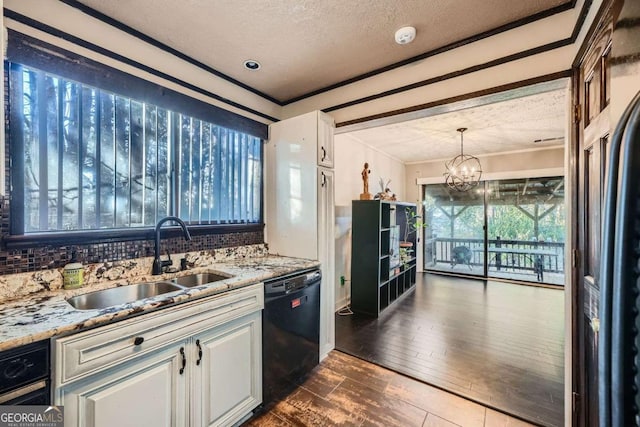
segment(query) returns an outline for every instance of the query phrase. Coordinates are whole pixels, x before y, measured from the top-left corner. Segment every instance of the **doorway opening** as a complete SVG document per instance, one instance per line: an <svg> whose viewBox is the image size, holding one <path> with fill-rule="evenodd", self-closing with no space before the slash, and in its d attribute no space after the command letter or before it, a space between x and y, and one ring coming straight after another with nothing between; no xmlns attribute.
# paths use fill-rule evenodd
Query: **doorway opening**
<svg viewBox="0 0 640 427"><path fill-rule="evenodd" d="M339 310L336 316L336 348L495 409L541 425L562 425L564 406L564 332L565 210L565 153L569 80L563 79L520 88L394 117L382 118L374 122L342 128L336 136L336 163L343 161L345 171L366 162L382 189L389 186L400 202L417 203L425 227L418 227L416 283L373 317L357 310ZM345 277L346 284L336 288L338 310L348 305L351 289L378 288L380 280L366 281L350 268L364 246L352 239L353 195L360 192L358 175L352 174L339 181L358 184L341 186L336 191L336 277ZM454 129L467 126L464 149L481 160L483 175L480 185L466 192L450 191L443 177L446 162L460 152L460 140ZM365 262L378 270L375 278L384 277L384 266L375 255ZM517 281L537 286L513 286ZM381 297L371 304L386 304Z"/></svg>

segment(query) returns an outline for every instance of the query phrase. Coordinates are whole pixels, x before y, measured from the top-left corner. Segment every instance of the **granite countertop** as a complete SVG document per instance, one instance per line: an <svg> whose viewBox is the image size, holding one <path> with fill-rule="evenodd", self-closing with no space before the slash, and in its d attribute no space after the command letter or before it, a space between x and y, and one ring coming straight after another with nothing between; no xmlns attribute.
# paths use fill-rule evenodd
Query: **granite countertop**
<svg viewBox="0 0 640 427"><path fill-rule="evenodd" d="M34 294L0 304L0 351L60 335L64 335L129 317L166 306L220 293L239 288L300 270L319 266L318 261L269 255L219 262L178 273L158 276L144 275L125 281L109 281L77 290L69 291L61 290ZM185 289L129 303L97 310L76 310L64 300L69 297L97 290L143 282L156 281L205 271L218 272L232 277L207 285Z"/></svg>

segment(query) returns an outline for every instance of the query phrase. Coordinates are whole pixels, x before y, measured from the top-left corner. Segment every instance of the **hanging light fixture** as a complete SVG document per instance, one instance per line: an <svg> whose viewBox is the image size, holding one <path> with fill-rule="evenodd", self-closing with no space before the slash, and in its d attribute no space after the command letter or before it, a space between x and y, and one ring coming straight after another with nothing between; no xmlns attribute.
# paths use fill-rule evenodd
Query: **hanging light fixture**
<svg viewBox="0 0 640 427"><path fill-rule="evenodd" d="M446 171L444 174L447 185L451 188L461 192L467 191L477 185L482 175L482 170L480 162L478 158L470 155L465 155L463 151L463 134L468 128L460 128L456 130L460 133L460 146L461 144L460 154L449 161L445 163Z"/></svg>

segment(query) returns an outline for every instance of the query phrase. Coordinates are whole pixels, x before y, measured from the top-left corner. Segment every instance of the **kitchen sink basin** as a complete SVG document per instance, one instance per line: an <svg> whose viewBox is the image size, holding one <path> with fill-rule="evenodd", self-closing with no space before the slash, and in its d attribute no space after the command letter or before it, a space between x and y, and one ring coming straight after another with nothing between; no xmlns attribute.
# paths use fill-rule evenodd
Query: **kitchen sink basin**
<svg viewBox="0 0 640 427"><path fill-rule="evenodd" d="M68 303L78 310L100 309L131 302L180 290L185 288L174 283L164 281L160 282L142 283L119 287L101 290L92 292L67 299Z"/></svg>
<svg viewBox="0 0 640 427"><path fill-rule="evenodd" d="M173 278L172 282L184 287L194 287L209 284L218 281L230 278L232 276L227 276L211 272L206 272L202 273L194 274Z"/></svg>

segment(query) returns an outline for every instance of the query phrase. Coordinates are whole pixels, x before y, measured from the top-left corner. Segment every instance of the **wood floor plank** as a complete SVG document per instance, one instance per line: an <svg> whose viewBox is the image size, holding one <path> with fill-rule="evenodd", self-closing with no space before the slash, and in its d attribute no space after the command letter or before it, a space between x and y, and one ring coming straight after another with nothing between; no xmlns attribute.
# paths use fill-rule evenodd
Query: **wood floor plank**
<svg viewBox="0 0 640 427"><path fill-rule="evenodd" d="M298 388L284 400L277 403L271 410L275 415L291 424L291 425L304 427L311 426L362 426L362 421L357 414L353 414L334 404L310 392L303 388Z"/></svg>
<svg viewBox="0 0 640 427"><path fill-rule="evenodd" d="M328 367L324 365L320 365L308 379L301 384L302 387L321 397L326 398L328 394L332 392L337 386L345 380L345 376L338 374Z"/></svg>
<svg viewBox="0 0 640 427"><path fill-rule="evenodd" d="M423 427L461 427L458 425L446 420L434 415L434 414L429 413L423 425Z"/></svg>
<svg viewBox="0 0 640 427"><path fill-rule="evenodd" d="M469 390L472 385L470 378L461 378L458 376L449 375L443 370L438 367L433 367L425 366L420 363L391 357L383 354L377 354L368 359L374 362L400 372L409 371L413 373L428 376L433 379L437 379L439 383L458 390Z"/></svg>
<svg viewBox="0 0 640 427"><path fill-rule="evenodd" d="M418 274L418 281L414 290L384 312L376 319L358 315L336 317L336 348L343 351L438 386L545 426L559 426L563 425L564 371L564 296L562 290L517 285L506 283Z"/></svg>
<svg viewBox="0 0 640 427"><path fill-rule="evenodd" d="M279 417L273 412L267 412L252 419L245 424L246 427L280 427L291 426L292 424Z"/></svg>
<svg viewBox="0 0 640 427"><path fill-rule="evenodd" d="M380 391L383 391L394 374L386 369L367 363L360 359L352 357L340 352L336 352L335 357L328 358L325 365L327 368L333 370L336 374L344 376L366 384L370 387Z"/></svg>
<svg viewBox="0 0 640 427"><path fill-rule="evenodd" d="M496 411L487 408L485 423L485 427L534 427L534 425L525 422Z"/></svg>
<svg viewBox="0 0 640 427"><path fill-rule="evenodd" d="M404 401L380 392L363 384L350 379L345 379L327 398L362 420L363 425L384 427L391 426L422 426L425 420L427 412Z"/></svg>
<svg viewBox="0 0 640 427"><path fill-rule="evenodd" d="M467 427L483 427L485 416L485 407L452 394L443 391L407 377L401 376L393 378L386 390L386 394L392 397L409 403L428 412L455 424Z"/></svg>

